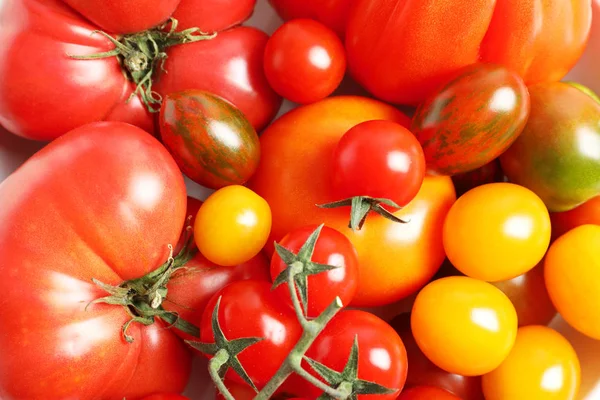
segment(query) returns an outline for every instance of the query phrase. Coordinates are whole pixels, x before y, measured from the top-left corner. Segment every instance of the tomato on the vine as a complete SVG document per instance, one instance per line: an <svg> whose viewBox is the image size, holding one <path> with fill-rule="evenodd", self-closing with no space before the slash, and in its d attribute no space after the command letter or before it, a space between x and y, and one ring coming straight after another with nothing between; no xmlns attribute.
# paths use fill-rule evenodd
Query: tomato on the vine
<svg viewBox="0 0 600 400"><path fill-rule="evenodd" d="M304 104L315 102L328 96L339 86L345 74L346 62L344 47L338 36L327 27L316 21L308 19L296 19L285 23L275 31L267 43L264 56L264 66L267 79L274 90L287 99L297 103Z"/></svg>
<svg viewBox="0 0 600 400"><path fill-rule="evenodd" d="M507 356L514 343L518 326L517 315L514 307L506 295L491 284L467 277L448 277L434 281L421 290L416 299L411 315L411 326L414 337L419 347L428 358L439 367L449 372L466 376L475 376L487 373L498 367Z"/></svg>
<svg viewBox="0 0 600 400"><path fill-rule="evenodd" d="M409 388L403 391L397 399L398 400L464 400L459 397L453 394L446 390L437 387L431 386L417 386L415 387Z"/></svg>

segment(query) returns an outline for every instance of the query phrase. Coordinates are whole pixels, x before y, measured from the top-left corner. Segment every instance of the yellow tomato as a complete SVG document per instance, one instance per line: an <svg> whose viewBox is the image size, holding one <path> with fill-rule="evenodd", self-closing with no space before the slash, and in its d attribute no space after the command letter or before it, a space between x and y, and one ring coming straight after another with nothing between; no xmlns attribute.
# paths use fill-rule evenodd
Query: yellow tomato
<svg viewBox="0 0 600 400"><path fill-rule="evenodd" d="M431 282L417 296L411 315L411 327L415 340L422 351L435 365L451 373L467 376L475 376L487 373L498 367L508 355L514 343L518 327L516 310L504 293L489 283L466 277L459 276L444 278Z"/></svg>
<svg viewBox="0 0 600 400"><path fill-rule="evenodd" d="M271 231L271 212L268 204L265 200L249 189L243 186L233 185L221 189L212 194L199 209L194 225L194 231L195 241L199 250L209 261L222 266L232 266L246 262L258 254L265 245Z"/></svg>
<svg viewBox="0 0 600 400"><path fill-rule="evenodd" d="M600 225L583 225L568 232L555 241L550 248L545 260L545 282L551 299L558 311L569 324L582 333L600 341Z"/></svg>
<svg viewBox="0 0 600 400"><path fill-rule="evenodd" d="M508 183L492 183L472 189L456 201L446 218L443 235L444 245L447 255L452 264L465 275L478 279L493 282L508 280L523 274L535 267L542 259L550 243L551 229L550 216L542 200L530 190L520 186Z"/></svg>
<svg viewBox="0 0 600 400"><path fill-rule="evenodd" d="M515 400L519 399L534 400L575 400L580 383L580 364L576 353L572 346L562 335L548 327L535 325L519 328L516 341L507 359L495 370L483 376L483 388L486 400Z"/></svg>

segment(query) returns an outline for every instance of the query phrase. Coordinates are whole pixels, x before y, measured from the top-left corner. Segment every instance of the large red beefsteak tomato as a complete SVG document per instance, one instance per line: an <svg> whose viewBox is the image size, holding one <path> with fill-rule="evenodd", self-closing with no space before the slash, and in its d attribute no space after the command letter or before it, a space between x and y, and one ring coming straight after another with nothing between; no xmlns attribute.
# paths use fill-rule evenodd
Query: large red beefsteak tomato
<svg viewBox="0 0 600 400"><path fill-rule="evenodd" d="M292 19L307 18L316 20L324 24L334 30L340 37L344 38L349 13L352 5L357 0L269 0L269 2L283 19L287 21Z"/></svg>
<svg viewBox="0 0 600 400"><path fill-rule="evenodd" d="M185 217L186 196L183 178L172 158L156 139L138 128L118 122L101 122L80 127L50 144L35 155L0 185L0 221L0 284L2 312L0 318L0 396L3 400L46 399L110 400L135 399L158 392L181 392L186 384L191 366L191 356L182 341L158 319L148 326L133 321L126 331L133 341L128 343L122 330L136 313L129 307L89 302L109 295L91 280L117 285L153 271L168 259L168 244L177 245Z"/></svg>
<svg viewBox="0 0 600 400"><path fill-rule="evenodd" d="M421 0L417 1L397 0L355 0L346 28L346 42L350 71L356 79L377 97L394 103L417 104L460 68L478 61L501 64L520 74L528 84L560 80L576 62L583 52L591 26L591 0Z"/></svg>

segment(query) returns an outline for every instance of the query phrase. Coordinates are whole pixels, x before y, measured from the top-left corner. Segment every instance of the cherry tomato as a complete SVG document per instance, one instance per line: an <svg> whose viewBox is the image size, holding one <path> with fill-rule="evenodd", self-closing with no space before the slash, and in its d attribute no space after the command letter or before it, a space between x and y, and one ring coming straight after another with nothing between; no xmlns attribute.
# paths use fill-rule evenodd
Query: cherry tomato
<svg viewBox="0 0 600 400"><path fill-rule="evenodd" d="M504 181L504 174L501 168L500 161L497 159L475 170L453 176L452 179L458 196L461 196L476 187L486 184L500 182Z"/></svg>
<svg viewBox="0 0 600 400"><path fill-rule="evenodd" d="M339 268L309 276L307 277L308 317L316 317L324 311L338 296L344 305L350 304L358 287L358 255L353 245L345 236L335 229L324 226L321 231L315 247L311 261L321 264L336 266ZM292 231L278 243L283 247L297 254L309 237L318 226L311 225ZM274 281L288 266L283 262L280 256L276 252L271 261L271 277ZM287 283L283 283L274 291L291 306L290 293Z"/></svg>
<svg viewBox="0 0 600 400"><path fill-rule="evenodd" d="M225 381L225 385L234 398L236 400L253 400L257 393L250 387L246 384L241 384L229 381ZM216 396L215 396L217 400L225 400L225 397L220 393L218 389L216 389Z"/></svg>
<svg viewBox="0 0 600 400"><path fill-rule="evenodd" d="M589 224L600 225L600 196L597 196L586 202L573 210L559 213L551 213L552 229L552 234L554 238L557 238L563 234L581 225Z"/></svg>
<svg viewBox="0 0 600 400"><path fill-rule="evenodd" d="M270 283L258 281L242 281L230 284L215 294L207 306L201 322L201 341L205 343L215 343L212 327L212 317L217 301L221 298L220 302L218 319L225 338L229 340L244 338L263 338L263 340L251 345L238 354L238 359L246 372L258 388L262 388L275 373L301 336L302 330L293 311L280 301L278 297L272 292ZM243 384L243 380L237 373L230 369L225 376L230 380Z"/></svg>
<svg viewBox="0 0 600 400"><path fill-rule="evenodd" d="M401 125L392 121L378 120L364 122L352 128L342 136L334 152L333 161L332 180L333 188L341 198L347 198L361 196L390 199L402 207L407 205L417 194L421 187L425 174L425 159L422 148L415 136L407 129Z"/></svg>
<svg viewBox="0 0 600 400"><path fill-rule="evenodd" d="M483 376L482 381L486 400L524 399L531 400L572 400L576 398L580 383L580 364L576 353L572 346L562 335L550 328L543 326L528 326L519 329L515 343L509 355L497 369Z"/></svg>
<svg viewBox="0 0 600 400"><path fill-rule="evenodd" d="M466 277L448 277L434 281L426 286L417 296L411 315L411 326L414 337L419 347L428 358L439 367L449 372L467 376L481 375L495 369L507 356L515 340L518 324L515 308L506 295L489 283Z"/></svg>
<svg viewBox="0 0 600 400"><path fill-rule="evenodd" d="M545 280L549 295L557 310L569 324L582 333L600 341L600 225L583 225L570 231L555 241L550 248L545 260Z"/></svg>
<svg viewBox="0 0 600 400"><path fill-rule="evenodd" d="M475 188L459 198L449 212L444 225L444 245L448 258L456 268L468 276L487 281L500 281L514 278L527 272L541 261L548 247L550 241L551 227L549 213L540 198L531 191L518 185L507 183L492 183Z"/></svg>
<svg viewBox="0 0 600 400"><path fill-rule="evenodd" d="M451 393L446 390L437 387L429 386L417 386L406 390L401 393L397 400L460 400L462 399Z"/></svg>
<svg viewBox="0 0 600 400"><path fill-rule="evenodd" d="M294 102L304 104L315 102L329 96L340 84L345 74L346 62L344 46L336 33L319 22L308 19L296 19L282 25L270 38L265 49L264 62L265 73L271 86L277 93Z"/></svg>
<svg viewBox="0 0 600 400"><path fill-rule="evenodd" d="M145 397L141 400L189 400L189 398L179 394L170 394L162 393L160 394L154 394L150 396Z"/></svg>
<svg viewBox="0 0 600 400"><path fill-rule="evenodd" d="M242 186L232 185L221 189L212 194L204 203L198 212L194 226L195 240L199 250L207 259L216 264L224 266L231 266L246 262L259 253L266 243L271 227L271 213L268 203L254 192Z"/></svg>

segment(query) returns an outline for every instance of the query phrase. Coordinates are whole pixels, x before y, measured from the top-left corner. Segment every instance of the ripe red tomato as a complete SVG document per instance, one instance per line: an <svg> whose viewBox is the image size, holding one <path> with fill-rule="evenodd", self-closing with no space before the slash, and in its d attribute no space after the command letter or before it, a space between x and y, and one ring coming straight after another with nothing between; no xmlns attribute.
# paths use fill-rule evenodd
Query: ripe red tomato
<svg viewBox="0 0 600 400"><path fill-rule="evenodd" d="M421 146L412 133L401 125L391 121L375 120L361 123L352 128L342 136L335 149L333 157L333 163L331 175L333 188L342 199L360 196L389 199L401 207L406 206L418 193L422 185L425 174L425 158Z"/></svg>
<svg viewBox="0 0 600 400"><path fill-rule="evenodd" d="M257 0L182 0L172 16L178 21L178 29L187 29L195 27L199 28L202 32L210 32L221 31L240 24L249 18L253 12Z"/></svg>
<svg viewBox="0 0 600 400"><path fill-rule="evenodd" d="M126 332L134 341L126 343L122 329L132 318L130 309L119 305L89 303L109 295L91 280L117 286L125 281L142 277L168 260L168 244L177 245L185 218L186 194L184 182L175 162L157 140L138 128L125 124L112 122L87 125L73 131L42 149L0 185L0 198L4 199L0 212L0 274L8 278L0 280L5 309L0 316L0 355L0 392L3 398L20 399L54 398L75 398L83 400L137 398L159 392L181 392L185 387L191 367L190 353L180 339L159 320L148 326L133 322Z"/></svg>
<svg viewBox="0 0 600 400"><path fill-rule="evenodd" d="M550 213L552 224L552 234L554 238L557 238L569 231L579 226L589 224L600 225L600 196L591 199L573 210L560 213Z"/></svg>
<svg viewBox="0 0 600 400"><path fill-rule="evenodd" d="M590 0L545 1L531 0L475 0L471 1L441 0L404 1L400 0L355 0L347 23L346 42L350 69L356 80L377 97L394 103L417 104L439 87L442 82L461 68L479 61L504 65L522 76L527 83L558 81L569 71L583 53L590 30L592 9Z"/></svg>
<svg viewBox="0 0 600 400"><path fill-rule="evenodd" d="M149 396L143 398L142 400L189 400L188 397L178 394L163 393L159 394L156 394Z"/></svg>
<svg viewBox="0 0 600 400"><path fill-rule="evenodd" d="M311 261L316 263L334 266L338 268L308 276L307 280L308 316L315 318L323 312L338 296L344 305L349 305L355 294L358 284L358 257L355 249L350 241L342 233L324 225L315 246ZM290 232L278 244L296 254L318 226L310 225ZM276 252L271 259L271 277L273 281L288 267ZM284 282L274 291L292 307L288 284Z"/></svg>
<svg viewBox="0 0 600 400"><path fill-rule="evenodd" d="M275 9L280 16L286 21L301 18L309 18L320 22L332 29L343 39L345 35L346 25L349 12L352 5L355 0L269 0L269 2Z"/></svg>
<svg viewBox="0 0 600 400"><path fill-rule="evenodd" d="M272 292L270 283L257 281L243 281L230 284L215 294L208 304L202 319L201 328L201 341L205 343L214 343L214 337L211 324L212 317L217 301L221 298L218 317L221 328L227 340L243 338L263 338L263 340L248 347L238 355L238 359L253 382L260 390L275 373L296 343L300 337L302 330L293 310L281 302L276 294ZM244 383L241 377L231 369L225 377L239 383Z"/></svg>
<svg viewBox="0 0 600 400"><path fill-rule="evenodd" d="M437 387L429 386L417 386L406 390L401 393L397 400L462 400L462 399L447 391L443 389Z"/></svg>
<svg viewBox="0 0 600 400"><path fill-rule="evenodd" d="M500 182L504 181L504 174L500 165L500 161L497 159L475 170L460 174L454 175L452 178L458 196L461 196L473 188L486 184Z"/></svg>
<svg viewBox="0 0 600 400"><path fill-rule="evenodd" d="M267 44L264 56L264 67L267 79L274 90L285 98L293 102L303 104L312 103L328 96L338 87L344 77L346 66L345 50L343 44L333 31L320 23L309 19L297 19L284 24L272 35Z"/></svg>

